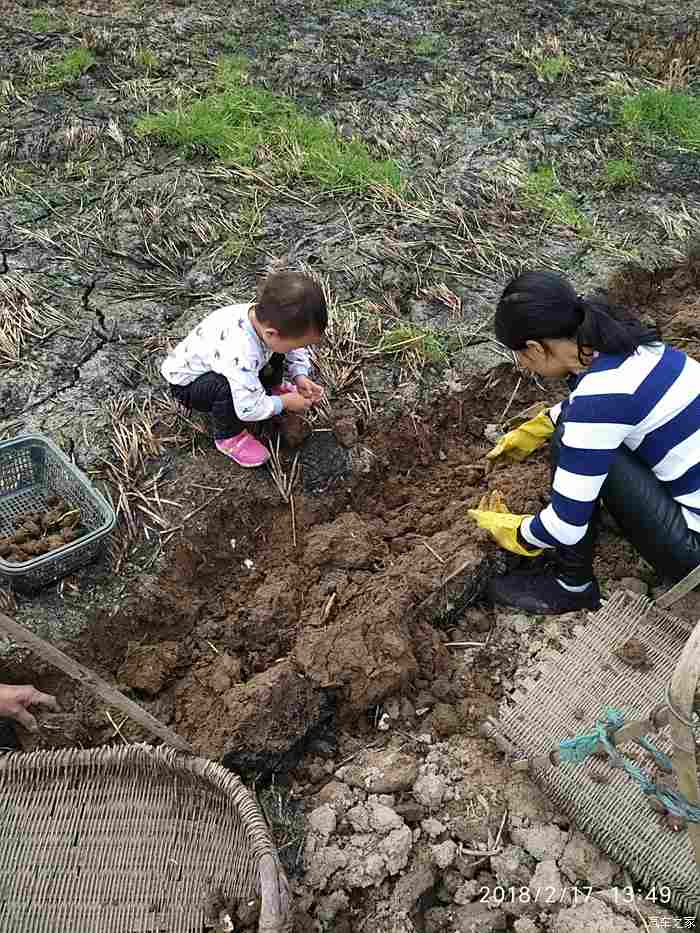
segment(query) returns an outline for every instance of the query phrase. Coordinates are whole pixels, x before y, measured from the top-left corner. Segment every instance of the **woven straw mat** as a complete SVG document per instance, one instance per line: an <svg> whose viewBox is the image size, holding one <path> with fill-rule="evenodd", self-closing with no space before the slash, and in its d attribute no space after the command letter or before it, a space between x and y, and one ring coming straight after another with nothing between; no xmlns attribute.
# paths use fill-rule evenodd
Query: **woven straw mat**
<svg viewBox="0 0 700 933"><path fill-rule="evenodd" d="M654 706L665 701L665 692L689 634L688 624L658 610L646 598L618 592L585 625L578 628L560 655L543 664L541 677L524 685L523 691L514 696L514 703L499 718L504 736L526 757L546 754L563 739L591 731L591 726L611 706L623 710L626 721L647 717ZM700 913L700 877L687 832L673 833L651 809L639 786L620 770L611 767L608 761L594 757L581 764L563 763L556 767L534 767L532 774L539 786L559 807L616 862L628 869L633 879L649 892L652 886L667 885L672 891L671 906L685 914ZM640 640L647 649L652 669L638 670L621 660L615 653L631 636ZM661 751L671 752L668 728L650 737ZM639 754L630 743L622 751L632 752L647 774L655 773L646 753Z"/></svg>
<svg viewBox="0 0 700 933"><path fill-rule="evenodd" d="M252 796L236 776L210 761L163 748L135 745L119 748L49 751L0 756L0 932L47 933L202 933L217 898L227 905L237 898L261 898L260 933L280 933L289 929L289 889L265 823Z"/></svg>

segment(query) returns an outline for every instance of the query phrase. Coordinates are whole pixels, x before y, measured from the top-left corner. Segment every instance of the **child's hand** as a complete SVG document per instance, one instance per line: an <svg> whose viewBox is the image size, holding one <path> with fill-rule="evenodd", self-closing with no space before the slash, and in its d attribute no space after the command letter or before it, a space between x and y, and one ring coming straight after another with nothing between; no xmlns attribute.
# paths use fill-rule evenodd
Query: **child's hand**
<svg viewBox="0 0 700 933"><path fill-rule="evenodd" d="M290 392L280 396L284 409L293 412L302 414L311 408L312 401L299 392Z"/></svg>
<svg viewBox="0 0 700 933"><path fill-rule="evenodd" d="M320 401L324 394L324 389L306 376L300 375L295 378L294 381L300 394L313 403Z"/></svg>

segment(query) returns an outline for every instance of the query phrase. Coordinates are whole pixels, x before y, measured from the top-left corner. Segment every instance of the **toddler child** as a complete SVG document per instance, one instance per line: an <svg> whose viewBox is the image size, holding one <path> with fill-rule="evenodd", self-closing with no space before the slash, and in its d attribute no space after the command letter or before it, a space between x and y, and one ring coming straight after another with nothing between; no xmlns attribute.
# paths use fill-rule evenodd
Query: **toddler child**
<svg viewBox="0 0 700 933"><path fill-rule="evenodd" d="M258 302L227 306L212 312L168 355L161 368L162 374L170 384L173 395L186 409L209 413L212 417L216 448L242 467L258 467L270 458L269 450L247 430L247 426L280 414L285 410L303 413L322 397L323 389L309 378L311 367L307 345L318 343L327 325L327 310L322 288L309 277L295 271L273 273L266 279ZM292 384L283 381L285 361Z"/></svg>

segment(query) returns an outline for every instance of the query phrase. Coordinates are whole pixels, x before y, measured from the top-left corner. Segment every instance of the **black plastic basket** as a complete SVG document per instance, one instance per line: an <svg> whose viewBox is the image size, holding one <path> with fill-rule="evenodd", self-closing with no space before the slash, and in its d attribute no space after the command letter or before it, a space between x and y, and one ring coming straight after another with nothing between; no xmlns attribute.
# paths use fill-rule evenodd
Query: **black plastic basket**
<svg viewBox="0 0 700 933"><path fill-rule="evenodd" d="M48 498L58 495L81 511L81 526L87 530L79 539L22 563L8 562L0 557L0 580L11 585L16 591L26 593L33 592L85 565L97 557L116 522L114 510L106 499L49 439L38 434L20 436L0 443L0 535L11 535L15 530L17 517L30 512L42 511L48 508Z"/></svg>

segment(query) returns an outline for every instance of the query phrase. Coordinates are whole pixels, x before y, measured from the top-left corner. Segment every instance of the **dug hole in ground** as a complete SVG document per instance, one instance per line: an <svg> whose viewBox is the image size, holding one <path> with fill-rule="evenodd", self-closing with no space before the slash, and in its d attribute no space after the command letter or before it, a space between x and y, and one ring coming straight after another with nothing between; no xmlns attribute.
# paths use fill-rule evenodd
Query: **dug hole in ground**
<svg viewBox="0 0 700 933"><path fill-rule="evenodd" d="M69 652L115 682L208 757L222 760L256 787L295 890L295 930L382 933L439 933L636 931L672 914L642 898L631 904L613 890L626 884L625 875L548 803L528 777L512 773L478 728L546 660L585 617L535 618L486 606L480 598L487 578L515 560L495 547L466 514L488 490L499 488L513 512L530 513L545 505L550 482L546 450L518 465L487 475L483 459L494 426L534 404L557 399L504 363L431 400L427 409L368 421L355 407L342 408L323 426L292 424L280 459L286 471L298 453L300 472L292 510L265 474L236 471L206 443L194 458L187 450L178 454L178 489L192 491L192 518L165 545L161 567L122 584L113 605L96 609L84 633L64 644ZM58 696L62 713L46 716L36 744L42 747L146 740L137 727L96 706L94 698L34 659L10 654L4 661L13 681L27 681ZM666 337L697 357L700 344L696 267L692 264L654 275L621 275L611 284L618 298L661 326ZM605 521L595 567L606 593L622 585L646 593L661 583ZM695 622L698 608L691 595L678 610ZM576 884L594 893L576 903L572 893ZM464 568L443 592L439 583L460 567ZM31 604L24 604L17 617L32 616Z"/></svg>

